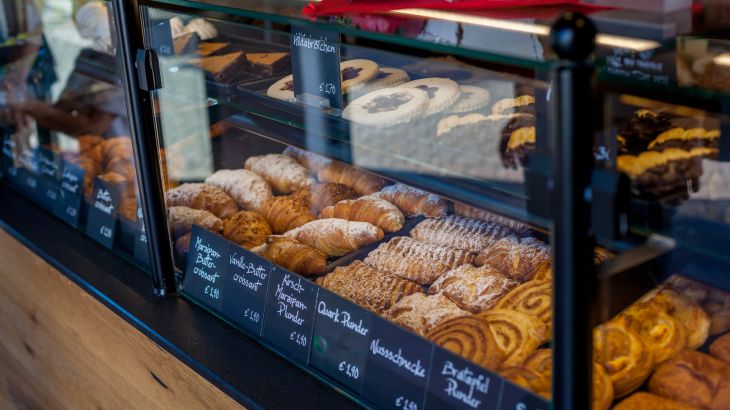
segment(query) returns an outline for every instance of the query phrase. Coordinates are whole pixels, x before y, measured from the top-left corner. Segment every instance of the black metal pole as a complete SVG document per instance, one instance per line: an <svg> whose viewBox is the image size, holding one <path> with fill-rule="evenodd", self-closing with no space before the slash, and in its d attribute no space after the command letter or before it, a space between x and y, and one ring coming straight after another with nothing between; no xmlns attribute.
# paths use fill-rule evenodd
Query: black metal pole
<svg viewBox="0 0 730 410"><path fill-rule="evenodd" d="M595 27L584 15L566 12L552 27L550 37L552 47L561 59L552 70L554 100L549 106L550 137L553 149L553 178L554 186L552 202L554 263L554 334L553 403L555 409L590 409L592 388L592 308L597 281L592 255L595 244L590 225L590 187L593 164L593 125L591 82L593 67L587 61L595 46Z"/></svg>
<svg viewBox="0 0 730 410"><path fill-rule="evenodd" d="M138 4L136 0L113 0L114 19L118 33L117 52L121 54L121 61L125 87L126 102L129 115L137 176L138 189L141 196L143 215L146 226L147 241L155 295L162 297L175 292L174 267L172 248L165 213L162 175L158 155L158 145L154 128L153 115L150 92L140 90L136 59L137 49L143 49L143 37L141 23L137 17Z"/></svg>

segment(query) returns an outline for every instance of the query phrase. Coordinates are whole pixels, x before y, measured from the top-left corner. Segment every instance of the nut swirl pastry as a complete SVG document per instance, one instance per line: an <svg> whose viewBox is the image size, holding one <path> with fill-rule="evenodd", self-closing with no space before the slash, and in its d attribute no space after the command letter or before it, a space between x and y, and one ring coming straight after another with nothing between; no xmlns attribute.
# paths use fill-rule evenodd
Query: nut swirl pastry
<svg viewBox="0 0 730 410"><path fill-rule="evenodd" d="M294 239L278 235L273 235L265 238L264 243L260 246L251 249L252 252L291 271L307 277L324 273L326 271L327 257L324 253L303 244Z"/></svg>
<svg viewBox="0 0 730 410"><path fill-rule="evenodd" d="M499 240L492 246L482 251L477 257L475 263L480 266L489 266L496 269L511 278L521 282L528 281L534 279L537 274L539 269L551 260L551 247L538 239L529 237L525 238L520 238L513 236L508 236Z"/></svg>
<svg viewBox="0 0 730 410"><path fill-rule="evenodd" d="M358 194L348 186L342 184L332 183L317 183L307 187L302 188L291 195L296 199L300 200L305 204L309 206L310 210L314 215L318 215L323 209L344 200L356 198Z"/></svg>
<svg viewBox="0 0 730 410"><path fill-rule="evenodd" d="M429 290L429 294L443 294L463 309L473 313L478 313L492 308L498 300L519 283L493 270L486 268L478 268L471 265L462 265L445 273L432 284Z"/></svg>
<svg viewBox="0 0 730 410"><path fill-rule="evenodd" d="M645 343L652 352L655 364L659 364L679 353L687 347L688 336L687 331L684 325L664 312L650 307L647 308L642 302L637 305L633 305L614 319L627 328L635 332Z"/></svg>
<svg viewBox="0 0 730 410"><path fill-rule="evenodd" d="M266 237L272 234L271 228L262 215L254 211L239 211L224 221L223 236L242 247L249 249L263 244Z"/></svg>
<svg viewBox="0 0 730 410"><path fill-rule="evenodd" d="M473 259L473 254L456 248L449 248L417 241L409 237L396 237L385 243L380 245L365 258L364 262L381 270L423 285L432 283L449 270L461 265L471 263Z"/></svg>
<svg viewBox="0 0 730 410"><path fill-rule="evenodd" d="M190 208L207 210L220 218L227 218L239 210L234 200L223 190L215 186L202 183L188 183L169 190L165 194L165 203L167 207L178 206L186 206Z"/></svg>
<svg viewBox="0 0 730 410"><path fill-rule="evenodd" d="M408 217L412 217L420 215L431 217L440 217L446 214L447 202L443 199L437 196L415 188L402 184L398 183L384 188L379 192L375 193L375 196L387 200L395 205Z"/></svg>
<svg viewBox="0 0 730 410"><path fill-rule="evenodd" d="M423 292L421 286L409 281L382 272L360 261L356 261L349 265L337 267L334 271L323 277L317 279L316 283L344 297L381 315L403 298L409 295Z"/></svg>
<svg viewBox="0 0 730 410"><path fill-rule="evenodd" d="M522 364L529 354L533 352L538 346L548 339L546 326L540 321L528 315L508 309L495 309L478 314L478 316L486 321L490 330L494 336L497 344L504 353L504 358L502 364L505 367L514 366Z"/></svg>
<svg viewBox="0 0 730 410"><path fill-rule="evenodd" d="M255 173L244 169L232 170L217 170L214 174L205 179L205 183L219 187L232 197L241 208L247 210L260 210L266 202L270 200L273 196L271 188L267 182L262 177Z"/></svg>
<svg viewBox="0 0 730 410"><path fill-rule="evenodd" d="M247 170L252 171L262 176L271 186L275 191L286 194L293 192L298 189L313 184L314 180L306 169L291 157L281 154L266 154L268 155L255 156L248 158L245 162L244 166Z"/></svg>
<svg viewBox="0 0 730 410"><path fill-rule="evenodd" d="M435 219L433 218L426 219L415 226L411 232L410 236L421 241L443 246L450 246L477 253L490 246L502 238L512 234L511 230L502 225L453 215Z"/></svg>
<svg viewBox="0 0 730 410"><path fill-rule="evenodd" d="M448 320L443 322L428 333L426 337L438 345L476 364L493 371L499 368L504 358L504 354L485 320L476 316L464 316Z"/></svg>
<svg viewBox="0 0 730 410"><path fill-rule="evenodd" d="M649 375L653 366L654 362L652 353L640 337L617 321L610 321L599 326L594 329L594 338L593 355L594 361L603 366L613 384L615 396L622 397L627 395L638 388L646 379Z"/></svg>
<svg viewBox="0 0 730 410"><path fill-rule="evenodd" d="M549 280L532 280L515 287L499 299L493 308L500 309L510 309L527 314L538 319L546 325L546 330L549 337L552 333L552 298L553 294L552 289L552 282Z"/></svg>
<svg viewBox="0 0 730 410"><path fill-rule="evenodd" d="M354 221L368 222L380 228L385 232L395 232L401 229L405 222L405 217L397 207L389 202L371 195L367 195L356 199L340 201L334 205L324 208L320 214L320 218L339 218Z"/></svg>
<svg viewBox="0 0 730 410"><path fill-rule="evenodd" d="M446 297L440 294L434 295L426 295L419 292L407 296L403 298L390 308L386 315L386 318L412 331L421 335L425 334L443 321L457 317L468 315L469 313L461 309Z"/></svg>
<svg viewBox="0 0 730 410"><path fill-rule="evenodd" d="M684 351L674 358L667 361L656 370L649 381L649 391L654 394L696 406L702 409L730 409L730 368L727 364L704 353L693 351Z"/></svg>
<svg viewBox="0 0 730 410"><path fill-rule="evenodd" d="M499 375L503 378L532 392L541 396L547 400L550 400L551 396L551 382L549 378L534 370L523 366L513 366L509 367L505 367L499 370Z"/></svg>
<svg viewBox="0 0 730 410"><path fill-rule="evenodd" d="M672 289L665 288L650 293L640 301L647 309L655 309L664 312L684 325L688 332L687 349L693 350L702 346L709 336L710 320L707 314L698 304L688 297L681 294Z"/></svg>

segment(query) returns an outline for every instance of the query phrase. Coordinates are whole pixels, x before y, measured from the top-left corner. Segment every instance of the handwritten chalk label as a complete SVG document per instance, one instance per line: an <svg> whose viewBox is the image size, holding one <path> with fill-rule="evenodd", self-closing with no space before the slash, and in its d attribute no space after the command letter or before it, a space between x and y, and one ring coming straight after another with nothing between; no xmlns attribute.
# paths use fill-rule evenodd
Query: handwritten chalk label
<svg viewBox="0 0 730 410"><path fill-rule="evenodd" d="M427 409L451 408L456 409L493 409L497 408L502 383L502 379L486 370L446 350L436 346L434 351L426 405Z"/></svg>
<svg viewBox="0 0 730 410"><path fill-rule="evenodd" d="M226 296L222 305L222 313L235 323L255 334L260 336L263 328L266 299L271 275L272 263L233 243L230 243L227 263Z"/></svg>
<svg viewBox="0 0 730 410"><path fill-rule="evenodd" d="M15 160L16 143L6 134L3 139L2 150L2 169L4 176L10 180L11 182L16 183L17 171Z"/></svg>
<svg viewBox="0 0 730 410"><path fill-rule="evenodd" d="M307 364L308 360L314 321L315 307L318 287L303 277L272 264L270 283L268 289L264 323L262 336L282 348L300 362Z"/></svg>
<svg viewBox="0 0 730 410"><path fill-rule="evenodd" d="M642 51L636 51L628 49L615 47L617 48L597 48L597 56L605 58L605 65L604 69L606 73L623 78L664 85L676 82L676 62L674 53L671 53L654 49Z"/></svg>
<svg viewBox="0 0 730 410"><path fill-rule="evenodd" d="M379 317L372 317L372 333L367 353L367 372L365 376L363 395L384 408L419 410L423 409L425 395L433 345L427 341Z"/></svg>
<svg viewBox="0 0 730 410"><path fill-rule="evenodd" d="M146 265L150 264L149 251L145 223L141 207L138 207L136 212L137 220L136 225L138 230L135 234L134 241L134 257L139 261Z"/></svg>
<svg viewBox="0 0 730 410"><path fill-rule="evenodd" d="M342 109L343 105L340 65L340 35L336 32L300 26L292 25L290 38L292 69L294 93L300 101L308 104L325 105L333 108Z"/></svg>
<svg viewBox="0 0 730 410"><path fill-rule="evenodd" d="M550 402L526 390L507 381L504 381L502 389L500 410L550 410Z"/></svg>
<svg viewBox="0 0 730 410"><path fill-rule="evenodd" d="M222 237L212 233L196 225L193 225L188 253L187 263L183 285L183 290L201 303L217 311L221 310L225 280L227 273L229 242Z"/></svg>
<svg viewBox="0 0 730 410"><path fill-rule="evenodd" d="M15 181L18 185L21 191L30 199L38 204L42 204L43 202L42 188L40 178L36 173L25 168L22 167L17 169L16 179Z"/></svg>
<svg viewBox="0 0 730 410"><path fill-rule="evenodd" d="M151 25L151 31L155 49L159 55L168 56L174 55L174 45L171 28L170 20L162 20Z"/></svg>
<svg viewBox="0 0 730 410"><path fill-rule="evenodd" d="M366 310L325 289L320 288L316 308L312 348L310 358L310 365L322 371L349 388L358 393L362 393L366 366L367 352L371 337L371 326L373 314Z"/></svg>
<svg viewBox="0 0 730 410"><path fill-rule="evenodd" d="M62 219L76 228L79 222L84 185L84 170L70 162L62 161L59 189L60 198L56 205L55 214Z"/></svg>
<svg viewBox="0 0 730 410"><path fill-rule="evenodd" d="M45 148L39 148L37 152L39 175L40 175L39 182L40 186L39 191L41 203L47 209L51 211L55 210L60 197L58 178L60 169L60 161L57 154Z"/></svg>
<svg viewBox="0 0 730 410"><path fill-rule="evenodd" d="M118 188L98 178L94 182L94 187L88 214L86 230L87 235L111 250L113 246L117 222L118 206L120 199L120 193Z"/></svg>

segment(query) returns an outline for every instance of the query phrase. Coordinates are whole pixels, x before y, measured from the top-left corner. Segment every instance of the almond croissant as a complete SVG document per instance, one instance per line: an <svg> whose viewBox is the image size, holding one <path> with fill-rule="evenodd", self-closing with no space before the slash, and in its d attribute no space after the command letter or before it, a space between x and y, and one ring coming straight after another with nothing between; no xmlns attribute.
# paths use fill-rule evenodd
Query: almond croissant
<svg viewBox="0 0 730 410"><path fill-rule="evenodd" d="M321 251L330 256L340 256L371 244L383 238L384 234L381 229L367 222L353 222L341 219L333 218L314 220L303 225L286 233L285 236L294 238L305 244Z"/></svg>
<svg viewBox="0 0 730 410"><path fill-rule="evenodd" d="M261 210L262 214L269 224L273 233L280 234L303 225L315 219L315 218L310 212L308 206L291 196L279 196L273 198L265 204Z"/></svg>

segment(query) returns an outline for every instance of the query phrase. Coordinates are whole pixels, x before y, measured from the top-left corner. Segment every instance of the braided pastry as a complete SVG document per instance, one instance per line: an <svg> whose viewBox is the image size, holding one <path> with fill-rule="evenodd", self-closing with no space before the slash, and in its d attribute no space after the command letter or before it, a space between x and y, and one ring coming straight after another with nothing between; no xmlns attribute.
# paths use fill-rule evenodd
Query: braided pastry
<svg viewBox="0 0 730 410"><path fill-rule="evenodd" d="M420 215L437 218L446 214L447 202L443 199L435 195L426 192L403 184L399 183L385 187L374 195L390 202L397 206L407 217L412 217Z"/></svg>
<svg viewBox="0 0 730 410"><path fill-rule="evenodd" d="M478 317L484 319L495 338L497 344L502 350L504 354L502 365L506 367L519 365L523 363L527 356L549 337L546 327L542 322L528 315L508 309L495 309L479 314Z"/></svg>
<svg viewBox="0 0 730 410"><path fill-rule="evenodd" d="M492 308L496 302L518 283L493 270L486 268L477 268L471 265L463 265L449 271L437 279L428 290L430 294L443 294L453 301L463 309L474 313L478 313Z"/></svg>
<svg viewBox="0 0 730 410"><path fill-rule="evenodd" d="M223 231L223 221L208 211L203 210L199 210L181 206L174 206L167 209L167 218L169 229L172 234L173 238L178 238L190 232L193 224L198 225L207 230L217 233Z"/></svg>
<svg viewBox="0 0 730 410"><path fill-rule="evenodd" d="M386 314L386 318L420 335L424 335L433 328L443 321L456 317L468 315L468 312L462 310L447 298L440 294L427 296L420 292L406 296L390 308Z"/></svg>
<svg viewBox="0 0 730 410"><path fill-rule="evenodd" d="M250 250L256 254L291 271L307 277L324 273L326 270L327 260L327 256L321 252L315 249L305 245L292 238L275 235L266 237L264 244Z"/></svg>
<svg viewBox="0 0 730 410"><path fill-rule="evenodd" d="M271 186L275 191L286 194L293 192L297 189L311 185L314 181L306 169L295 160L287 156L280 154L267 154L269 155L254 156L247 159L244 165L246 169L254 172L262 176Z"/></svg>
<svg viewBox="0 0 730 410"><path fill-rule="evenodd" d="M325 276L317 279L316 283L344 297L381 315L403 298L409 295L422 292L422 288L414 283L382 272L360 261L356 261L349 265L338 267L332 272Z"/></svg>
<svg viewBox="0 0 730 410"><path fill-rule="evenodd" d="M410 236L418 240L443 246L450 246L478 253L496 242L500 239L513 234L510 229L498 224L452 215L436 219L427 219L421 222L411 231Z"/></svg>
<svg viewBox="0 0 730 410"><path fill-rule="evenodd" d="M543 242L535 238L520 238L513 236L508 236L499 240L492 246L482 251L477 257L475 263L479 266L487 265L497 269L505 275L518 281L523 282L534 279L540 267L551 260L551 250L549 246Z"/></svg>
<svg viewBox="0 0 730 410"><path fill-rule="evenodd" d="M293 198L300 200L305 204L309 206L310 210L314 215L318 215L323 209L344 200L352 199L358 196L356 192L350 188L344 185L335 183L318 183L310 186L302 188L292 194Z"/></svg>
<svg viewBox="0 0 730 410"><path fill-rule="evenodd" d="M232 198L221 189L212 185L201 183L187 183L169 190L165 194L165 202L167 207L176 206L186 206L190 208L206 210L223 219L228 217L238 211L238 207Z"/></svg>
<svg viewBox="0 0 730 410"><path fill-rule="evenodd" d="M216 186L222 189L232 197L242 209L251 210L260 210L264 204L272 198L272 191L270 186L262 177L255 173L244 169L236 170L219 170L204 180L206 183Z"/></svg>
<svg viewBox="0 0 730 410"><path fill-rule="evenodd" d="M418 241L408 237L395 237L388 242L380 245L365 258L364 262L378 269L423 285L432 283L447 271L461 265L470 263L473 259L473 254L459 249L443 247Z"/></svg>
<svg viewBox="0 0 730 410"><path fill-rule="evenodd" d="M647 347L641 338L618 322L610 321L595 328L594 333L593 357L595 362L602 365L613 385L615 397L624 397L639 387L649 375L654 363L652 352Z"/></svg>
<svg viewBox="0 0 730 410"><path fill-rule="evenodd" d="M489 325L485 320L476 316L463 316L444 321L425 336L438 345L476 364L493 371L500 366L505 355L498 345L493 333L489 329Z"/></svg>
<svg viewBox="0 0 730 410"><path fill-rule="evenodd" d="M290 196L278 196L271 199L263 206L262 213L265 218L271 227L273 233L277 234L281 234L305 224L316 218L309 212L308 206Z"/></svg>
<svg viewBox="0 0 730 410"><path fill-rule="evenodd" d="M547 327L547 334L552 335L552 281L544 281L532 280L513 288L496 303L494 307L497 309L511 309L529 315L542 321Z"/></svg>
<svg viewBox="0 0 730 410"><path fill-rule="evenodd" d="M272 233L269 225L260 213L253 211L239 211L224 221L223 236L242 247L249 249L263 244L266 237Z"/></svg>
<svg viewBox="0 0 730 410"><path fill-rule="evenodd" d="M324 208L320 214L320 218L338 218L356 221L368 222L379 227L385 232L395 232L401 229L405 221L405 218L401 211L394 205L387 201L371 195L367 195L353 200L344 200L337 203L335 205Z"/></svg>
<svg viewBox="0 0 730 410"><path fill-rule="evenodd" d="M379 228L366 222L356 222L333 218L312 221L285 233L285 236L292 237L305 244L321 251L329 256L340 256L371 244L382 239L385 233Z"/></svg>

